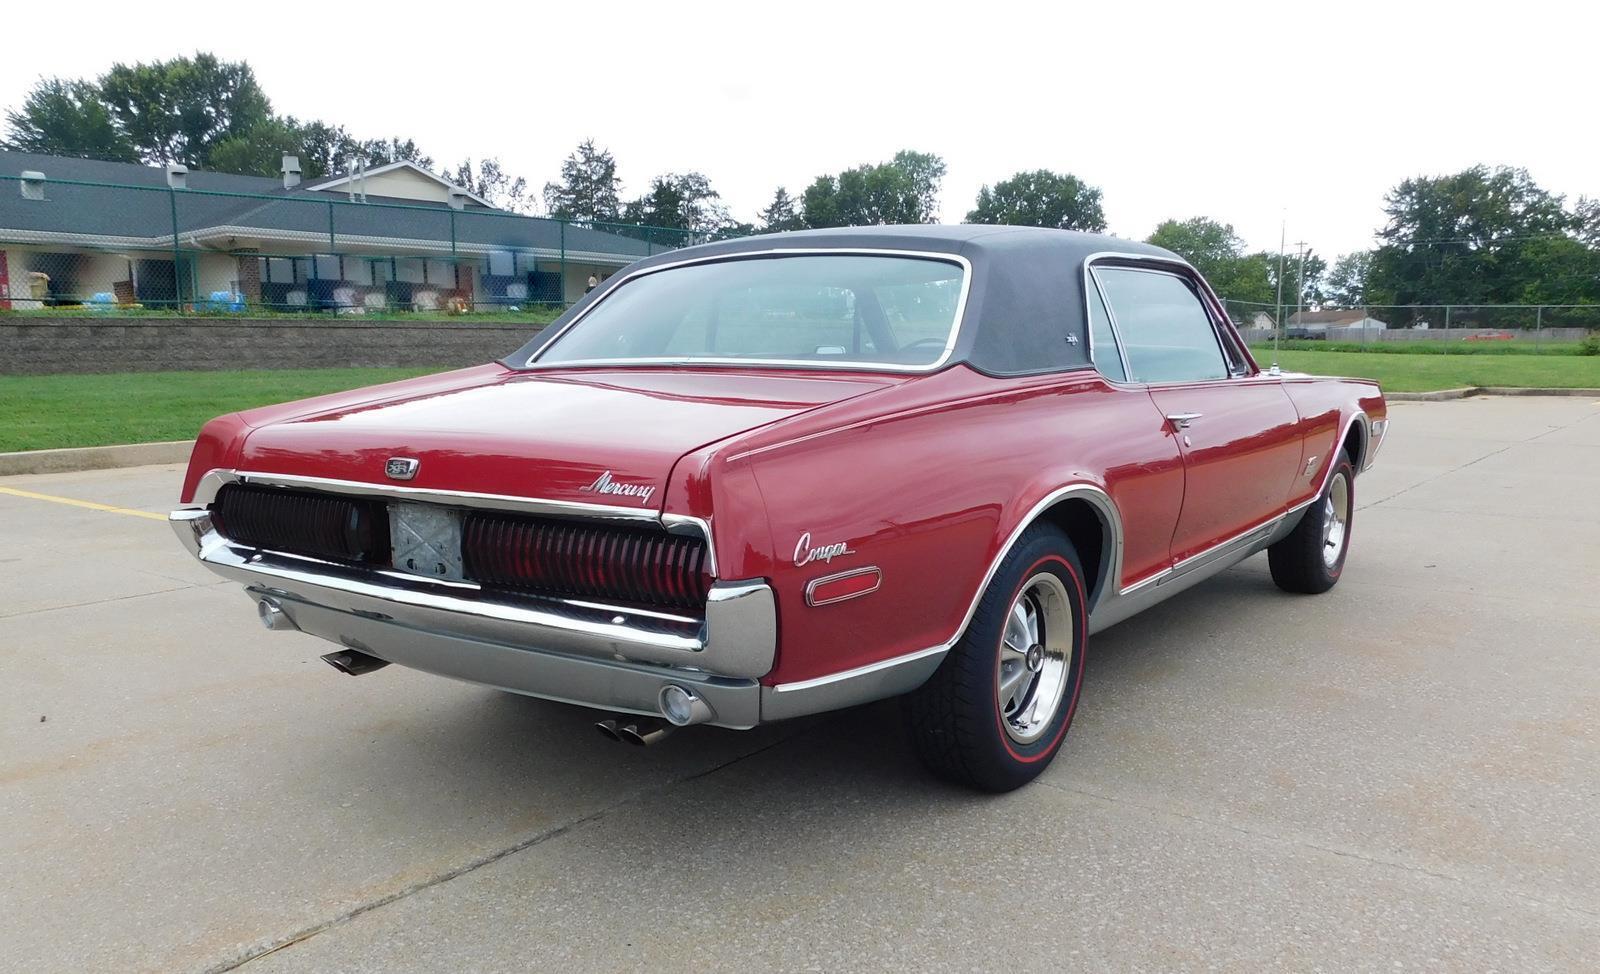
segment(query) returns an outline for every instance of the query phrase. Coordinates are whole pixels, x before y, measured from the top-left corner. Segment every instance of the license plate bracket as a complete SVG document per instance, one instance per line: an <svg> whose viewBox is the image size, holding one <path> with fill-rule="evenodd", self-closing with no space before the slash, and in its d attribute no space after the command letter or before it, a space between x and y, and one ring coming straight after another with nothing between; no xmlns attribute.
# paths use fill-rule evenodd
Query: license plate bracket
<svg viewBox="0 0 1600 974"><path fill-rule="evenodd" d="M460 511L434 505L400 501L390 504L389 514L393 567L399 571L435 580L464 581L462 553L462 520Z"/></svg>

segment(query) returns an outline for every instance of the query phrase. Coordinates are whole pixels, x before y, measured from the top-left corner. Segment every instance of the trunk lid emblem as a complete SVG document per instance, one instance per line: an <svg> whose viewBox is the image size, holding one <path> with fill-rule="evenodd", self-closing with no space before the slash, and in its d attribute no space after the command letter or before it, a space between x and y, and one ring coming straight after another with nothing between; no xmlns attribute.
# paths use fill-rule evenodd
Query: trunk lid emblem
<svg viewBox="0 0 1600 974"><path fill-rule="evenodd" d="M385 462L385 475L394 480L410 480L415 477L420 467L420 461L414 458L404 457L391 457Z"/></svg>

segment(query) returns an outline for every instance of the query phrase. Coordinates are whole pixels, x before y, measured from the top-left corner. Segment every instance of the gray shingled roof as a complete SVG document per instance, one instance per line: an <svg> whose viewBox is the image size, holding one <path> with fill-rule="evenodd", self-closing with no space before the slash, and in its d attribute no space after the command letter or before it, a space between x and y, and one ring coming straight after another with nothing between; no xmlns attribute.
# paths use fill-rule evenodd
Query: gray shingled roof
<svg viewBox="0 0 1600 974"><path fill-rule="evenodd" d="M452 212L456 247L471 253L505 249L557 252L564 242L560 224L473 205L455 212L446 203L369 197L368 203L350 204L340 193L283 188L279 179L195 170L189 171L186 191L169 193L164 168L0 150L0 176L15 177L30 169L46 174L45 200L24 200L14 179L0 181L0 240L81 245L170 246L174 217L183 244L221 235L319 243L329 236L331 208L335 248L449 251L452 239ZM623 263L666 248L626 236L568 225L564 245L569 254L601 256Z"/></svg>

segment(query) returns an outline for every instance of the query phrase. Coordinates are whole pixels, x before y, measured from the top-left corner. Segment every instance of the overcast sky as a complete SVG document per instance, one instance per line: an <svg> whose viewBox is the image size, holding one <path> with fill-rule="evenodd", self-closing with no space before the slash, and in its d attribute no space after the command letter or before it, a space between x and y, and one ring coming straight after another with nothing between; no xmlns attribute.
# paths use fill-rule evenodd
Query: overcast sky
<svg viewBox="0 0 1600 974"><path fill-rule="evenodd" d="M374 1L334 4L32 5L9 15L0 74L0 105L14 108L39 75L94 76L116 61L152 60L200 50L250 62L278 112L344 124L360 137L410 136L440 163L493 155L536 187L556 176L561 159L585 136L614 151L627 195L637 195L658 172L702 170L739 218L750 221L780 183L797 196L816 175L887 158L902 147L937 153L948 162L941 217L959 222L980 186L1035 167L1069 171L1101 188L1112 233L1143 238L1162 218L1204 215L1232 223L1253 248L1276 249L1283 217L1290 236L1329 256L1370 245L1386 190L1409 175L1451 172L1479 162L1527 167L1542 186L1568 196L1600 196L1600 118L1594 52L1600 15L1595 3L1350 2L1029 4L816 2L499 4Z"/></svg>

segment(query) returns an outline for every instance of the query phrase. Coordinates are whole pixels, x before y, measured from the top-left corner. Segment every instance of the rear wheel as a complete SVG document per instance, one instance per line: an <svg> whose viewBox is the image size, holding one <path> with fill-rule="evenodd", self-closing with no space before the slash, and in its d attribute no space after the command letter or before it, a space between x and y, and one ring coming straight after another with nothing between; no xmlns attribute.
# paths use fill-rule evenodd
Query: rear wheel
<svg viewBox="0 0 1600 974"><path fill-rule="evenodd" d="M1071 724L1082 676L1087 620L1083 576L1075 550L1064 534L1052 525L1040 524L1029 528L1004 560L982 596L970 624L929 682L906 697L905 708L913 744L921 761L937 775L964 785L992 792L1010 791L1035 778L1054 758Z"/></svg>
<svg viewBox="0 0 1600 974"><path fill-rule="evenodd" d="M1328 591L1338 581L1348 551L1354 508L1354 468L1347 454L1341 452L1324 493L1313 501L1294 530L1268 549L1269 565L1274 582L1284 591L1316 595Z"/></svg>

